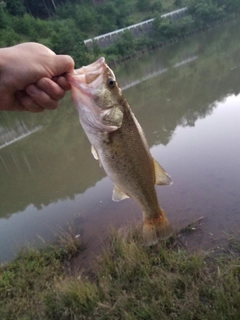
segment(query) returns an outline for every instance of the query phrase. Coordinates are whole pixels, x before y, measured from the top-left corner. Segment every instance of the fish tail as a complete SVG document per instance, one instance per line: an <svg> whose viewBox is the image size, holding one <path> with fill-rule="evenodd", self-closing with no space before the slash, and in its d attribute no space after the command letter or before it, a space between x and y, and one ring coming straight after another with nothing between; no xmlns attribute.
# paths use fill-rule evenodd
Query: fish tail
<svg viewBox="0 0 240 320"><path fill-rule="evenodd" d="M158 241L159 240L164 240L168 238L172 235L173 230L171 225L168 220L164 212L160 207L159 210L159 216L155 218L145 218L143 225L143 237L144 243L148 246L155 245Z"/></svg>

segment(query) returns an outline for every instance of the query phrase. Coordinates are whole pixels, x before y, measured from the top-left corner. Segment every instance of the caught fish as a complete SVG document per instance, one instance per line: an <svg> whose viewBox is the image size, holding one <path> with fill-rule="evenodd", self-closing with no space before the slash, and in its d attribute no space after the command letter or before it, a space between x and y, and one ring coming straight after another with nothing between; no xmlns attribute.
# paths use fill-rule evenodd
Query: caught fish
<svg viewBox="0 0 240 320"><path fill-rule="evenodd" d="M135 199L141 208L143 213L143 236L144 242L148 245L154 245L159 240L167 239L172 233L172 228L163 210L159 205L154 185L168 185L172 183L170 176L165 171L151 155L149 149L147 142L142 129L117 83L116 78L113 72L105 62L105 58L101 58L90 65L75 70L75 74L68 74L67 78L72 87L72 96L79 114L81 124L92 146L91 148L94 158L98 160L108 176L113 181L114 185L112 199L116 202L129 197Z"/></svg>

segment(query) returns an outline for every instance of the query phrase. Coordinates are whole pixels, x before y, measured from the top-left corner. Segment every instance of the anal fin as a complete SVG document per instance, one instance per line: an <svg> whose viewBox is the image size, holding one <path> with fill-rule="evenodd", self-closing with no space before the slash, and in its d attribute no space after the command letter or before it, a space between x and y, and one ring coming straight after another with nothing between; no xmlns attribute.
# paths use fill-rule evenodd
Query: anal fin
<svg viewBox="0 0 240 320"><path fill-rule="evenodd" d="M158 162L153 158L153 161L155 173L155 184L158 185L171 185L173 182L171 178Z"/></svg>

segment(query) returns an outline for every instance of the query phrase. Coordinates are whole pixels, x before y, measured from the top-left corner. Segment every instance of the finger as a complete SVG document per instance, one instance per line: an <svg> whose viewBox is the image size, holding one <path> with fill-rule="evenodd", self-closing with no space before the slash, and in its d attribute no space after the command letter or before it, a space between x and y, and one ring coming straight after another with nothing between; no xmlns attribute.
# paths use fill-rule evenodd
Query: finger
<svg viewBox="0 0 240 320"><path fill-rule="evenodd" d="M60 76L58 77L54 77L52 80L56 82L62 89L66 91L71 89L71 85L70 84L67 80L65 76Z"/></svg>
<svg viewBox="0 0 240 320"><path fill-rule="evenodd" d="M36 87L38 88L44 92L54 100L58 100L62 99L65 95L65 90L55 82L48 78L42 78L36 83Z"/></svg>
<svg viewBox="0 0 240 320"><path fill-rule="evenodd" d="M20 105L22 109L22 111L29 111L35 113L43 112L45 109L40 106L29 96L25 93L26 94L19 94L17 95L17 99L19 103L19 107ZM15 111L19 111L21 110L17 110Z"/></svg>
<svg viewBox="0 0 240 320"><path fill-rule="evenodd" d="M35 85L32 84L26 87L26 91L30 98L39 106L43 108L52 110L57 108L58 106L58 101L54 99L51 98L47 93L43 91Z"/></svg>

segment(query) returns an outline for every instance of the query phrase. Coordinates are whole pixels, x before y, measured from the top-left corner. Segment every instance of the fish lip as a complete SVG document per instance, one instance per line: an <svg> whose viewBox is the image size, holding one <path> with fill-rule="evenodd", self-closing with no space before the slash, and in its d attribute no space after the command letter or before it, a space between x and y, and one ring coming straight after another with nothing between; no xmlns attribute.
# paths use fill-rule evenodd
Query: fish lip
<svg viewBox="0 0 240 320"><path fill-rule="evenodd" d="M103 73L107 68L107 64L105 63L105 59L106 58L102 57L98 59L98 60L87 66L84 66L78 69L75 69L73 73L67 73L66 76L67 79L73 86L78 87L80 87L76 84L81 83L86 83L91 85L98 76L99 75ZM87 75L93 75L93 80L89 82L87 80ZM94 79L94 75L96 76Z"/></svg>
<svg viewBox="0 0 240 320"><path fill-rule="evenodd" d="M77 69L73 71L75 72L66 74L66 77L68 81L71 85L73 90L73 88L75 88L79 90L84 94L88 95L89 97L93 97L94 93L99 82L98 83L99 76L100 76L104 73L107 68L107 64L105 63L105 59L106 58L102 57L96 61L88 66L84 66L78 69ZM92 74L92 78L91 80L91 76Z"/></svg>
<svg viewBox="0 0 240 320"><path fill-rule="evenodd" d="M98 71L103 67L107 68L106 67L105 59L106 58L102 57L98 59L98 60L87 66L84 66L78 69L74 70L74 74L72 75L78 75L90 73L94 73Z"/></svg>

